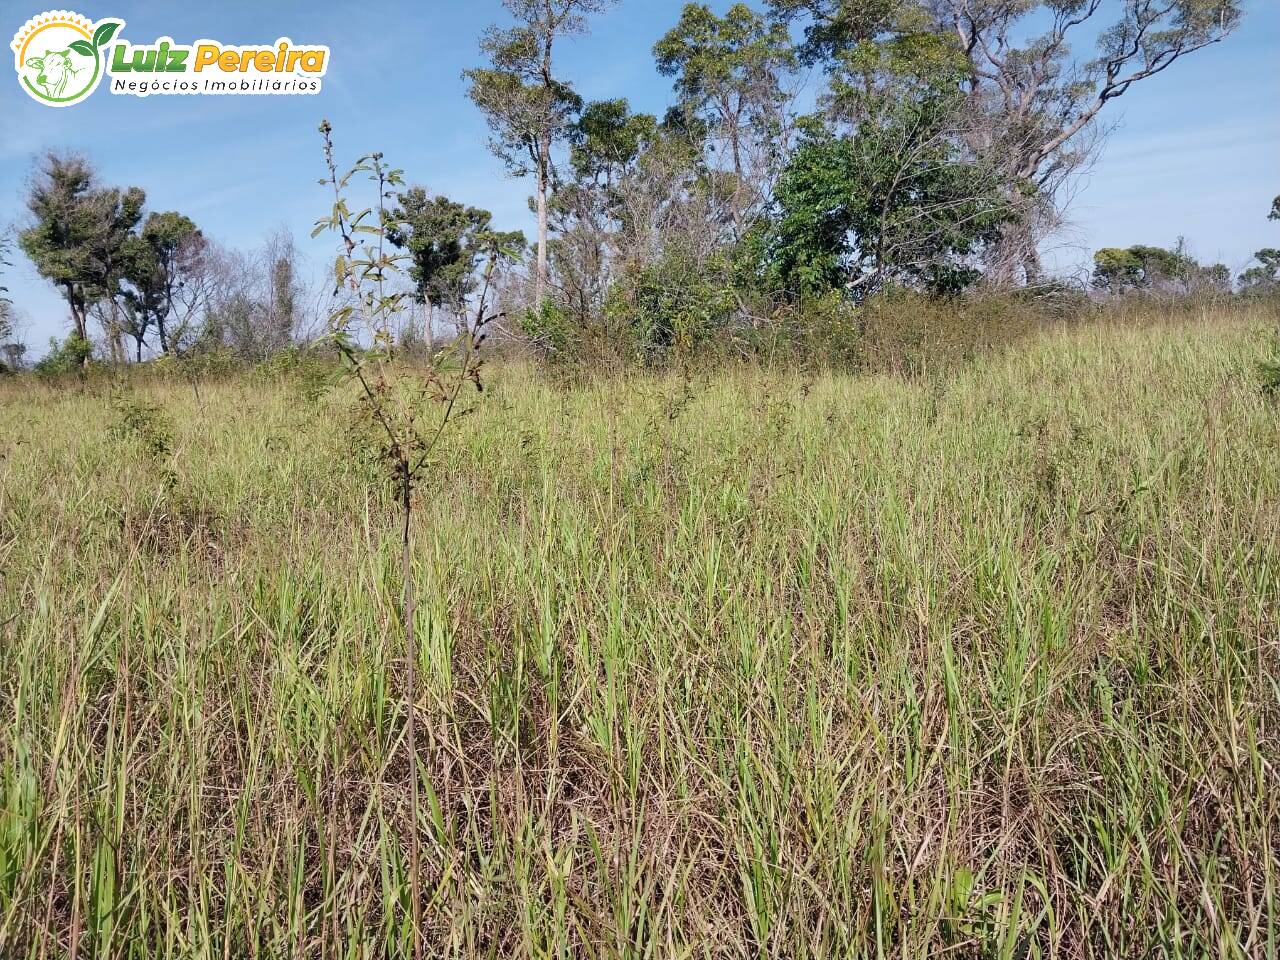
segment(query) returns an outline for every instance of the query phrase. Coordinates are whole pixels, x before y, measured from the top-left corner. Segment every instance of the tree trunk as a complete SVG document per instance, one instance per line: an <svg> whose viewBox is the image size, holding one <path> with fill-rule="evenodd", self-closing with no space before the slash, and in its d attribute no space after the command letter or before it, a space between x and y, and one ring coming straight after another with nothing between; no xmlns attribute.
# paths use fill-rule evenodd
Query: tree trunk
<svg viewBox="0 0 1280 960"><path fill-rule="evenodd" d="M75 292L74 285L69 283L65 287L68 304L71 312L76 334L79 338L87 340L87 320L86 316L87 308L79 300Z"/></svg>
<svg viewBox="0 0 1280 960"><path fill-rule="evenodd" d="M113 296L111 302L111 327L108 338L111 355L111 359L114 364L123 364L126 358L123 337L122 326L120 322L120 306Z"/></svg>
<svg viewBox="0 0 1280 960"><path fill-rule="evenodd" d="M548 272L548 213L547 188L550 146L549 136L544 134L539 138L539 157L537 175L538 246L535 279L535 309L540 309L544 298Z"/></svg>
<svg viewBox="0 0 1280 960"><path fill-rule="evenodd" d="M1034 243L1026 252L1023 259L1023 269L1026 286L1036 286L1042 281L1043 277L1041 259Z"/></svg>
<svg viewBox="0 0 1280 960"><path fill-rule="evenodd" d="M986 250L987 278L994 286L1006 288L1018 286L1025 280L1029 283L1033 281L1027 267L1031 266L1037 280L1040 272L1035 232L1023 215L1001 226L999 239Z"/></svg>

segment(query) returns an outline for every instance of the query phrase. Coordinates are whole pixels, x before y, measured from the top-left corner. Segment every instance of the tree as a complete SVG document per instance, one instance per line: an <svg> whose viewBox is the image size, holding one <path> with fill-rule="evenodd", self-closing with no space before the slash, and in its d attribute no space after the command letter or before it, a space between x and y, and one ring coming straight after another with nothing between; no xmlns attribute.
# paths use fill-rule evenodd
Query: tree
<svg viewBox="0 0 1280 960"><path fill-rule="evenodd" d="M1242 293L1272 293L1280 289L1280 250L1273 248L1264 248L1255 252L1254 257L1257 263L1243 271L1238 278ZM1267 219L1280 221L1280 195L1273 200Z"/></svg>
<svg viewBox="0 0 1280 960"><path fill-rule="evenodd" d="M264 316L262 320L266 351L271 352L281 349L294 341L299 323L299 301L302 290L298 277L298 265L299 255L291 233L283 227L268 235L259 257L265 268L265 290L263 298Z"/></svg>
<svg viewBox="0 0 1280 960"><path fill-rule="evenodd" d="M156 325L158 316L164 311L163 285L160 278L160 270L150 245L140 237L133 236L128 239L122 252L123 263L120 278L119 297L118 301L113 297L110 308L117 313L116 327L121 334L126 335L134 341L135 361L141 362L149 331Z"/></svg>
<svg viewBox="0 0 1280 960"><path fill-rule="evenodd" d="M12 266L12 262L8 259L10 254L10 238L8 233L0 233L0 273L6 268ZM8 295L8 287L0 283L0 305L11 305L11 301Z"/></svg>
<svg viewBox="0 0 1280 960"><path fill-rule="evenodd" d="M183 321L177 330L171 330L169 323L175 312L179 295L195 262L203 253L206 241L194 222L180 213L170 211L149 213L138 234L127 239L124 247L122 279L130 285L122 291L128 315L128 330L135 340L137 358L140 362L146 333L150 327L155 326L162 353L175 352L183 337L187 324Z"/></svg>
<svg viewBox="0 0 1280 960"><path fill-rule="evenodd" d="M422 186L414 186L398 194L398 207L391 211L386 237L392 244L407 251L410 259L409 274L414 283L416 300L432 308L449 310L457 319L465 313L467 297L476 289L478 267L495 244L507 249L522 250L526 242L521 232L500 233L492 229L492 214L488 211L464 205L443 196L431 197Z"/></svg>
<svg viewBox="0 0 1280 960"><path fill-rule="evenodd" d="M1185 251L1185 242L1180 239L1173 250L1149 245L1136 245L1126 248L1102 248L1094 255L1095 268L1092 281L1095 288L1114 294L1132 290L1150 291L1171 288L1185 293L1198 286L1218 288L1229 284L1229 272L1223 264L1203 265Z"/></svg>
<svg viewBox="0 0 1280 960"><path fill-rule="evenodd" d="M651 114L631 112L629 102L624 98L588 103L569 132L571 169L579 181L588 181L607 187L611 186L655 137L657 129L657 119Z"/></svg>
<svg viewBox="0 0 1280 960"><path fill-rule="evenodd" d="M146 194L136 186L123 190L98 186L95 173L86 160L74 155L50 153L44 156L28 189L26 204L33 221L19 236L19 244L41 275L59 287L68 305L78 339L88 341L87 316L91 304L111 295L118 281L124 244L140 218Z"/></svg>
<svg viewBox="0 0 1280 960"><path fill-rule="evenodd" d="M1142 284L1144 278L1142 264L1138 256L1129 249L1119 248L1102 248L1094 254L1094 268L1092 283L1094 287L1114 294L1138 287Z"/></svg>
<svg viewBox="0 0 1280 960"><path fill-rule="evenodd" d="M15 327L12 303L7 295L8 291L7 287L0 283L0 374L17 368L25 351L25 347L14 339ZM12 265L9 259L10 239L8 234L0 234L0 270Z"/></svg>
<svg viewBox="0 0 1280 960"><path fill-rule="evenodd" d="M1001 193L999 175L967 154L951 127L946 93L918 100L902 99L881 115L862 123L852 135L840 137L821 127L812 129L783 173L776 195L776 219L758 242L761 268L766 284L794 296L820 293L841 286L862 297L889 282L921 287L935 293L954 293L980 276L972 261L984 245L994 242L1011 212Z"/></svg>
<svg viewBox="0 0 1280 960"><path fill-rule="evenodd" d="M604 191L596 225L577 215L579 289L601 299L597 311L605 325L597 333L608 353L667 346L695 331L719 325L726 317L720 305L732 292L727 267L734 240L732 227L735 210L731 192L721 188L714 171L707 170L700 132L683 111L675 111L653 129L634 157L619 165L611 185ZM604 272L592 268L594 237L599 237ZM587 308L570 303L586 322Z"/></svg>
<svg viewBox="0 0 1280 960"><path fill-rule="evenodd" d="M360 417L377 438L372 450L395 486L399 505L401 597L400 621L404 635L407 765L411 775L408 824L408 920L414 960L421 960L427 943L422 927L423 896L419 830L420 794L416 717L418 711L417 666L421 653L414 631L417 596L414 584L412 525L415 488L429 476L437 448L451 423L469 408L461 394L470 386L481 392L482 346L487 325L498 318L491 311L492 282L504 253L496 242L490 244L472 319L445 349L431 355L422 371L390 363L393 338L389 323L407 293L387 289L387 280L399 273L406 254L392 254L384 244L391 217L386 203L403 183L401 171L384 165L382 153L365 155L345 175L337 172L330 122L320 122L328 179L333 192L332 214L318 221L313 236L329 230L341 240L331 274L348 296L331 315L328 341L349 365L351 378L361 389ZM357 173L365 173L377 190L375 203L352 214L343 191ZM351 326L363 321L371 347L358 346Z"/></svg>
<svg viewBox="0 0 1280 960"><path fill-rule="evenodd" d="M658 122L651 114L633 113L626 99L612 99L587 104L569 131L569 178L556 177L548 212L552 237L549 242L549 282L553 305L524 317L526 331L545 346L555 350L551 340L560 341L572 331L577 336L597 318L603 310L615 260L613 247L621 224L618 187L657 136ZM556 323L557 334L548 339L545 321L553 319L570 320L571 324Z"/></svg>
<svg viewBox="0 0 1280 960"><path fill-rule="evenodd" d="M582 101L569 85L554 75L553 53L557 40L586 32L586 16L602 11L615 0L504 0L504 5L517 21L517 26L508 29L490 28L481 41L481 50L490 59L490 67L465 71L464 76L470 83L469 96L484 115L493 135L490 146L514 176L534 175L538 230L538 246L535 273L535 301L540 303L545 295L548 257L548 198L551 186L554 146L565 138Z"/></svg>
<svg viewBox="0 0 1280 960"><path fill-rule="evenodd" d="M1162 72L1179 59L1227 37L1241 21L1241 0L966 0L769 0L771 9L782 18L805 22L802 57L837 71L869 46L881 46L900 58L918 56L931 48L927 39L944 40L964 64L964 90L977 122L972 126L974 153L1000 160L1009 198L1019 204L1020 218L1007 224L990 267L993 279L1009 283L1019 271L1028 282L1035 282L1041 272L1035 242L1039 220L1056 210L1056 193L1091 155L1090 130L1102 110L1136 84ZM1096 53L1085 59L1074 57L1069 39L1090 32L1096 33ZM1097 27L1103 10L1119 7L1109 27Z"/></svg>
<svg viewBox="0 0 1280 960"><path fill-rule="evenodd" d="M260 360L296 341L320 312L320 301L331 300L332 280L322 293L302 283L301 258L291 234L283 228L270 233L259 247L248 251L230 250L208 242L186 265L184 280L176 295L176 315L185 318L185 327L194 328L200 319L197 343L203 349L224 348L246 360Z"/></svg>
<svg viewBox="0 0 1280 960"><path fill-rule="evenodd" d="M1280 289L1280 249L1272 248L1264 248L1254 253L1254 259L1258 262L1241 273L1239 280L1242 291L1250 293L1271 292Z"/></svg>
<svg viewBox="0 0 1280 960"><path fill-rule="evenodd" d="M8 296L8 287L0 283L0 344L6 342L13 333L12 302ZM0 233L0 271L12 265L9 259L9 235Z"/></svg>
<svg viewBox="0 0 1280 960"><path fill-rule="evenodd" d="M762 147L774 159L781 153L783 133L788 126L784 108L788 100L782 86L782 75L796 64L786 27L780 23L770 23L743 3L736 3L720 18L704 4L687 3L678 22L653 48L660 74L673 77L681 110L703 122L712 135L724 142L729 153L730 168L739 182L748 174L758 178L764 171L759 167L750 171L744 156L750 142Z"/></svg>

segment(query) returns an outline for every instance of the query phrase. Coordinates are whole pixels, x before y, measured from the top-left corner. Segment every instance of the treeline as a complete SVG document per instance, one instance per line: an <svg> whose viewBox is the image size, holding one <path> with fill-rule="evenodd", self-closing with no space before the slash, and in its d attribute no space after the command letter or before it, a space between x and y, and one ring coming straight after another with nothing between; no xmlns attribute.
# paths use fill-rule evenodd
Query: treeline
<svg viewBox="0 0 1280 960"><path fill-rule="evenodd" d="M1075 284L1045 277L1038 250L1062 224L1068 189L1099 149L1107 105L1188 55L1229 35L1242 21L1240 0L1181 0L1176 4L938 0L768 0L760 10L738 2L721 15L693 2L653 48L657 70L673 82L673 102L662 116L634 111L626 98L586 102L559 68L558 52L614 0L503 0L511 21L488 29L479 43L483 62L465 74L469 95L489 124L491 149L513 175L530 181L536 237L497 227L484 209L413 186L398 187L376 230L408 261L410 288L398 310L399 340L406 346L430 345L463 322L483 268L505 319L498 330L549 357L651 359L675 351L813 337L817 329L867 337L871 303L905 297L942 299L1001 291L1080 306L1090 297L1272 291L1280 275L1280 255L1269 249L1237 280L1225 266L1196 263L1184 246L1099 250L1092 278ZM284 235L250 257L220 250L179 212L146 212L143 191L101 186L81 158L49 155L37 171L19 244L38 270L62 291L76 328L55 362L83 360L95 320L107 360L216 348L251 359L305 337L335 311L299 283L295 250ZM1083 36L1093 49L1072 48Z"/></svg>
<svg viewBox="0 0 1280 960"><path fill-rule="evenodd" d="M136 186L121 188L102 184L87 158L50 152L39 160L26 198L29 222L18 234L18 245L39 272L59 290L67 306L73 328L65 339L52 341L41 369L55 370L77 366L96 353L101 360L117 363L158 355L220 350L245 360L260 359L308 335L308 321L320 311L300 277L300 258L290 233L282 228L267 238L259 249L248 252L230 250L210 241L189 217L177 211L148 211L145 190Z"/></svg>

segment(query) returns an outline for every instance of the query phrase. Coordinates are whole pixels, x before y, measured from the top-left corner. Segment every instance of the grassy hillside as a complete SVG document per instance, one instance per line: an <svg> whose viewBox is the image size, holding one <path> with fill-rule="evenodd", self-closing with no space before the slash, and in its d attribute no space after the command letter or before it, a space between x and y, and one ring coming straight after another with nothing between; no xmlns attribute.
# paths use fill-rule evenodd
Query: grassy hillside
<svg viewBox="0 0 1280 960"><path fill-rule="evenodd" d="M1043 336L945 377L910 380L748 370L559 386L527 368L503 367L429 473L418 515L420 812L429 957L1276 956L1279 864L1280 415L1257 388L1256 364L1271 342L1262 318L1236 314L1170 325L1089 326ZM136 388L172 417L172 453L149 451L105 389L9 383L0 399L0 956L376 957L409 955L405 838L410 821L396 535L389 489L350 447L349 400L340 391L313 400L304 383L249 376L193 390L181 382Z"/></svg>

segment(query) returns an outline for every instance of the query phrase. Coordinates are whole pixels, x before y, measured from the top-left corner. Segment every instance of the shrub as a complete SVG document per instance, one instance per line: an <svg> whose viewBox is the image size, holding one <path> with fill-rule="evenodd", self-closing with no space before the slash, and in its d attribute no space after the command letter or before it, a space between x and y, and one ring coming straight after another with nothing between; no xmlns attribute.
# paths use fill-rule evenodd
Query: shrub
<svg viewBox="0 0 1280 960"><path fill-rule="evenodd" d="M265 380L290 382L303 400L313 402L328 392L341 378L342 368L337 356L332 350L325 350L312 345L300 345L294 344L276 352L257 366L257 372Z"/></svg>
<svg viewBox="0 0 1280 960"><path fill-rule="evenodd" d="M81 370L88 362L92 356L92 346L89 341L72 332L60 344L56 338L49 338L49 353L36 364L34 369L38 373L46 375L56 375Z"/></svg>
<svg viewBox="0 0 1280 960"><path fill-rule="evenodd" d="M572 354L575 342L575 332L569 314L560 306L549 299L544 301L537 307L526 310L520 321L520 329L534 343L542 354L549 358L564 358Z"/></svg>
<svg viewBox="0 0 1280 960"><path fill-rule="evenodd" d="M604 309L612 329L621 332L641 360L653 363L671 350L684 354L708 343L714 334L728 326L737 313L738 299L727 257L719 254L702 261L680 251L668 250L661 258L613 286Z"/></svg>

